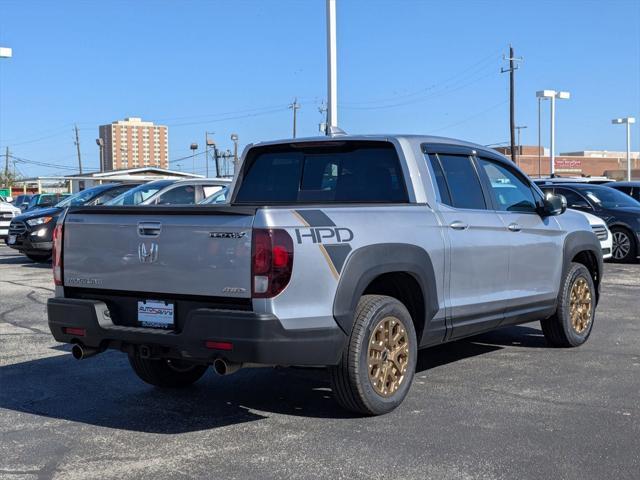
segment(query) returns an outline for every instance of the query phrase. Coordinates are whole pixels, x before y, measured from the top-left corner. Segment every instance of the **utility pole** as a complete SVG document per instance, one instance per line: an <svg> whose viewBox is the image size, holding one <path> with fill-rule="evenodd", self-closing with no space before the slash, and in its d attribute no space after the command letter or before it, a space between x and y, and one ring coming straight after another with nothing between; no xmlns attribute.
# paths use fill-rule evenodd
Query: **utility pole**
<svg viewBox="0 0 640 480"><path fill-rule="evenodd" d="M509 57L503 56L503 60L509 60L509 68L501 68L501 73L509 72L510 76L510 149L512 161L517 164L517 157L515 145L515 72L519 67L516 62L520 62L524 59L521 57L515 57L513 46L509 45Z"/></svg>
<svg viewBox="0 0 640 480"><path fill-rule="evenodd" d="M518 149L517 147L518 155L522 156L521 130L526 128L528 127L526 126L516 126L515 128L517 131L517 141Z"/></svg>
<svg viewBox="0 0 640 480"><path fill-rule="evenodd" d="M301 107L297 100L296 96L293 103L289 105L289 108L292 109L293 113L293 138L296 138L297 117L297 110Z"/></svg>
<svg viewBox="0 0 640 480"><path fill-rule="evenodd" d="M81 154L79 137L79 133L77 125L74 125L75 135L75 144L77 149L77 153L79 170L79 174L82 175L82 165Z"/></svg>
<svg viewBox="0 0 640 480"><path fill-rule="evenodd" d="M5 153L5 167L4 176L5 186L9 188L9 148L7 145Z"/></svg>

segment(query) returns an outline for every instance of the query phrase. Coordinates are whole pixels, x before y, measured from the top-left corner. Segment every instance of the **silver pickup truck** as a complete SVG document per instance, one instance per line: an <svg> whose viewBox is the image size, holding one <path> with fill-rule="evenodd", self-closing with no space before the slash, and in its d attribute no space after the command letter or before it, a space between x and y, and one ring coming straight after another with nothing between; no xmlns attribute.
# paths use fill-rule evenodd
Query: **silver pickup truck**
<svg viewBox="0 0 640 480"><path fill-rule="evenodd" d="M56 226L54 264L56 296L48 301L49 326L56 340L73 344L72 353L79 360L112 348L127 352L134 371L144 382L163 387L182 387L197 381L211 364L218 374L229 374L244 366L268 365L327 366L336 399L347 409L365 414L384 414L401 403L411 386L418 350L512 324L539 320L549 345L568 348L584 343L592 331L602 273L601 247L583 214L567 211L562 196L545 196L514 164L494 151L466 142L430 136L338 136L252 144L244 152L240 171L231 187L229 205L118 207L79 207L70 209Z"/></svg>

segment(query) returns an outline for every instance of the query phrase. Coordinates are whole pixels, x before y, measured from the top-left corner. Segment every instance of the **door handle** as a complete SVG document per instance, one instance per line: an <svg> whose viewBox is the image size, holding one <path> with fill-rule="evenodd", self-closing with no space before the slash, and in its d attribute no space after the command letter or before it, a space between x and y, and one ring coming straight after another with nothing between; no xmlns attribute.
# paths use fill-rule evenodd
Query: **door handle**
<svg viewBox="0 0 640 480"><path fill-rule="evenodd" d="M508 230L513 232L517 232L521 231L521 226L516 223L512 223L507 226Z"/></svg>
<svg viewBox="0 0 640 480"><path fill-rule="evenodd" d="M145 237L157 237L161 232L161 222L138 222L138 235Z"/></svg>
<svg viewBox="0 0 640 480"><path fill-rule="evenodd" d="M469 225L461 221L454 221L449 225L450 227L451 228L455 230L466 230L469 226Z"/></svg>

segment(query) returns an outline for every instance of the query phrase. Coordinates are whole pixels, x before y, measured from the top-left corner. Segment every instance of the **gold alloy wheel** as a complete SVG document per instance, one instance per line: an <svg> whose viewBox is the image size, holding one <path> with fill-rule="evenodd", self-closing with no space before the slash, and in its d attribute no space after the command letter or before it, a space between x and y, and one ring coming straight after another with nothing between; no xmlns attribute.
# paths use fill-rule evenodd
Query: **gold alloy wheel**
<svg viewBox="0 0 640 480"><path fill-rule="evenodd" d="M592 295L587 280L583 277L579 277L572 285L570 297L570 314L572 327L576 333L581 334L587 329L591 321L592 311Z"/></svg>
<svg viewBox="0 0 640 480"><path fill-rule="evenodd" d="M405 326L398 318L389 316L384 318L378 322L370 336L368 350L368 369L370 382L377 393L384 397L389 397L396 392L404 380L409 363L409 338Z"/></svg>

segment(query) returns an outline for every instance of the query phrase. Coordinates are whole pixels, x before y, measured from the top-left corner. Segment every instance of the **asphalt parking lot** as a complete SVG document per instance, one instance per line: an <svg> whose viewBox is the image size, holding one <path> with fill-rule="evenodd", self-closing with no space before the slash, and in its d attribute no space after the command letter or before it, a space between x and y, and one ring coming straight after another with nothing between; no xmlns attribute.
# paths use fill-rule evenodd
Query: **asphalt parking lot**
<svg viewBox="0 0 640 480"><path fill-rule="evenodd" d="M345 413L334 403L324 371L295 369L247 369L228 377L218 377L211 371L194 387L180 391L161 391L140 382L131 371L123 353L110 352L79 362L49 335L44 304L53 291L49 265L36 265L2 245L0 254L0 478L16 479L207 478L236 479L259 478L528 479L638 479L640 472L640 265L606 265L603 295L590 341L578 350L547 349L537 323L512 327L421 352L415 383L405 403L394 413L378 418L358 418Z"/></svg>

